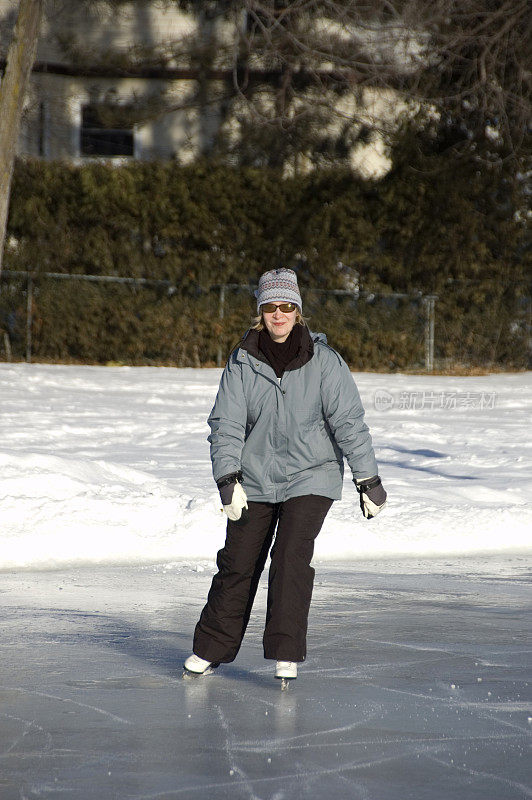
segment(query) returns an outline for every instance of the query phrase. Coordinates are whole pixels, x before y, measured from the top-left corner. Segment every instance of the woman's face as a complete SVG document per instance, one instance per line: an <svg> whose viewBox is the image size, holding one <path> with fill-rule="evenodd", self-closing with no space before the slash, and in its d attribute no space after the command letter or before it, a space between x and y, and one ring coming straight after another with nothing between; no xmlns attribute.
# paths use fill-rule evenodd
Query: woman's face
<svg viewBox="0 0 532 800"><path fill-rule="evenodd" d="M280 343L284 342L287 338L292 330L296 322L296 316L297 308L295 305L293 311L287 312L282 312L277 303L277 309L273 312L267 312L262 309L262 315L264 324L273 341Z"/></svg>

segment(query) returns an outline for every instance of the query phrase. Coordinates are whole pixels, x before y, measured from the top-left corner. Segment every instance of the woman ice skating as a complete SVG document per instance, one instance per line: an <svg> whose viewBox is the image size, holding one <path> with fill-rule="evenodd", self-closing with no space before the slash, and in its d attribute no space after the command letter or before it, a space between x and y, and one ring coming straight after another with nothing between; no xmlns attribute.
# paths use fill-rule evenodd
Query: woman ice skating
<svg viewBox="0 0 532 800"><path fill-rule="evenodd" d="M217 554L218 568L194 634L193 654L185 660L185 675L199 676L235 659L244 636L260 577L273 541L268 586L266 622L263 639L264 657L276 661L275 675L285 685L297 676L297 664L305 660L307 625L315 570L310 566L316 537L333 502L341 497L345 456L359 494L362 513L368 520L380 512L386 502L359 394L347 365L321 333L310 333L302 317L302 302L294 270L277 268L262 275L256 292L258 319L229 357L208 422L211 429L209 438L213 473L228 520L225 545Z"/></svg>

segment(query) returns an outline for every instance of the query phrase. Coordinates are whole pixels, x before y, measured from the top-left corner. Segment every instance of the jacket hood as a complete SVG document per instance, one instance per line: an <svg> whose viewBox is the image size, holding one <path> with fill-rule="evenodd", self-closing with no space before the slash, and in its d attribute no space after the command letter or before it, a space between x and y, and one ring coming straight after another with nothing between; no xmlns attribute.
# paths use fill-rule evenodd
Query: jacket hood
<svg viewBox="0 0 532 800"><path fill-rule="evenodd" d="M303 329L301 343L297 356L287 367L287 371L298 369L303 366L311 360L314 354L314 342L327 342L326 336L322 333L314 334L304 325ZM252 357L264 362L268 363L267 359L259 348L259 331L252 328L246 331L237 347L250 353Z"/></svg>
<svg viewBox="0 0 532 800"><path fill-rule="evenodd" d="M250 328L244 333L240 342L236 345L235 349L238 347L242 347L249 350L249 347L243 345L251 336L250 343L256 338L252 335L258 333L257 329ZM305 330L306 330L312 342L319 342L327 344L327 337L325 333L319 332L313 332L305 326Z"/></svg>

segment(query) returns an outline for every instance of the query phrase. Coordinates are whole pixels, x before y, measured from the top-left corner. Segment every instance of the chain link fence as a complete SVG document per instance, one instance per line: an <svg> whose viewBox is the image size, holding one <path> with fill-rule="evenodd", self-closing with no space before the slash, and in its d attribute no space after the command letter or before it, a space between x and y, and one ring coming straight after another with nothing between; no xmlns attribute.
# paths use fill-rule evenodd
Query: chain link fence
<svg viewBox="0 0 532 800"><path fill-rule="evenodd" d="M170 281L145 278L4 270L0 277L0 360L170 365L184 367L221 366L256 312L254 285L226 283L202 287L192 284L185 288ZM457 365L492 367L505 359L511 367L524 368L530 366L531 302L527 296L509 309L492 310L497 316L496 324L488 329L482 308L474 315L462 293L446 293L445 301L433 294L361 291L358 287L333 289L302 286L303 310L311 330L327 332L330 344L339 350L353 369L369 369L378 371L447 369Z"/></svg>

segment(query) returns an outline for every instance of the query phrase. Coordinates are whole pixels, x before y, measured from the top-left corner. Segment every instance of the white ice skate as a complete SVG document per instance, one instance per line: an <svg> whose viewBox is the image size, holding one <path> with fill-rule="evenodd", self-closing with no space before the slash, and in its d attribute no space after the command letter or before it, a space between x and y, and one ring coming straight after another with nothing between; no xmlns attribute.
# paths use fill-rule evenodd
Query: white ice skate
<svg viewBox="0 0 532 800"><path fill-rule="evenodd" d="M277 661L276 664L275 677L281 680L281 690L285 691L288 687L291 680L295 680L297 677L297 662L281 661Z"/></svg>
<svg viewBox="0 0 532 800"><path fill-rule="evenodd" d="M196 678L202 676L211 674L219 665L218 663L210 662L199 657L193 653L185 660L184 665L183 677L189 677Z"/></svg>

